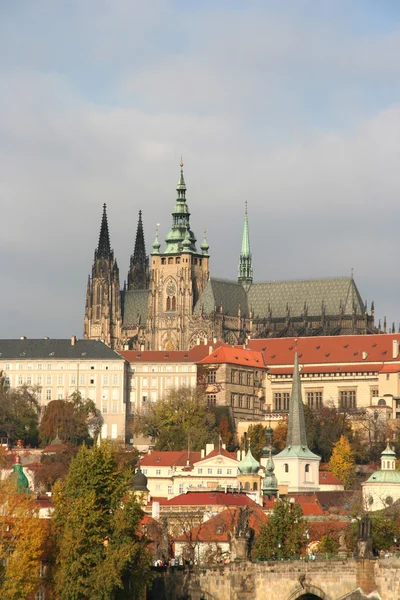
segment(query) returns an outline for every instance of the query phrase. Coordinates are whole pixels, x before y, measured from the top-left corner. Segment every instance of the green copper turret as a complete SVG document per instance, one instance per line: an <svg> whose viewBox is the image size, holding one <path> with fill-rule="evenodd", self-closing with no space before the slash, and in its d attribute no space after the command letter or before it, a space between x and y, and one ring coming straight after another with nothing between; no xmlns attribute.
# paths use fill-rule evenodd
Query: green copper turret
<svg viewBox="0 0 400 600"><path fill-rule="evenodd" d="M242 246L238 268L238 280L243 286L247 291L251 285L253 280L252 255L250 249L249 229L248 222L247 205L246 201L245 210L245 218L244 225L242 242Z"/></svg>
<svg viewBox="0 0 400 600"><path fill-rule="evenodd" d="M181 161L180 165L181 169L177 187L177 198L173 213L172 212L173 222L172 227L165 240L167 245L163 254L180 254L184 246L185 252L198 253L196 246L196 238L190 228L190 213L186 201L186 186L183 173L183 164Z"/></svg>

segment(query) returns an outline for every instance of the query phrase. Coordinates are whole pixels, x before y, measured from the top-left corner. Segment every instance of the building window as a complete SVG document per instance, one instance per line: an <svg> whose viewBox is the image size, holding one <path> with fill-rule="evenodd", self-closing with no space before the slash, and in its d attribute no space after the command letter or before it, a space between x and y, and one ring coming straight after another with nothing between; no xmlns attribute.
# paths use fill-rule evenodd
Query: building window
<svg viewBox="0 0 400 600"><path fill-rule="evenodd" d="M28 364L27 368L28 370L32 370L33 365L32 364Z"/></svg>
<svg viewBox="0 0 400 600"><path fill-rule="evenodd" d="M161 264L164 265L166 264L166 258L162 258L161 260Z"/></svg>
<svg viewBox="0 0 400 600"><path fill-rule="evenodd" d="M242 385L243 383L243 376L244 376L243 372L239 371L239 385Z"/></svg>
<svg viewBox="0 0 400 600"><path fill-rule="evenodd" d="M174 486L170 485L168 487L168 495L172 495L173 493L173 487Z"/></svg>
<svg viewBox="0 0 400 600"><path fill-rule="evenodd" d="M284 465L284 472L287 473L289 472L289 466L286 462Z"/></svg>
<svg viewBox="0 0 400 600"><path fill-rule="evenodd" d="M305 473L309 473L310 469L310 465L308 464L306 464L305 467Z"/></svg>
<svg viewBox="0 0 400 600"><path fill-rule="evenodd" d="M156 469L156 476L161 476L161 469Z"/></svg>
<svg viewBox="0 0 400 600"><path fill-rule="evenodd" d="M49 363L47 365L47 370L51 370L52 369L52 365L53 364Z"/></svg>
<svg viewBox="0 0 400 600"><path fill-rule="evenodd" d="M23 370L23 364L18 364L18 370Z"/></svg>
<svg viewBox="0 0 400 600"><path fill-rule="evenodd" d="M322 391L311 391L307 392L307 399L308 407L311 409L320 409L322 406Z"/></svg>
<svg viewBox="0 0 400 600"><path fill-rule="evenodd" d="M216 370L212 370L208 371L207 379L207 383L209 384L213 384L216 383Z"/></svg>
<svg viewBox="0 0 400 600"><path fill-rule="evenodd" d="M70 380L71 385L76 385L76 375L71 375Z"/></svg>
<svg viewBox="0 0 400 600"><path fill-rule="evenodd" d="M94 377L90 377L90 380L89 381L90 385L94 385L95 381L95 378Z"/></svg>
<svg viewBox="0 0 400 600"><path fill-rule="evenodd" d="M236 381L236 371L232 369L231 372L231 383L235 383Z"/></svg>
<svg viewBox="0 0 400 600"><path fill-rule="evenodd" d="M207 472L210 476L212 473L212 468L208 468L207 471Z"/></svg>
<svg viewBox="0 0 400 600"><path fill-rule="evenodd" d="M58 383L59 385L63 385L64 381L64 379L63 375L59 375L58 378Z"/></svg>
<svg viewBox="0 0 400 600"><path fill-rule="evenodd" d="M252 376L251 373L247 373L247 385L249 385L249 387L252 383L251 378L252 380Z"/></svg>
<svg viewBox="0 0 400 600"><path fill-rule="evenodd" d="M274 395L274 406L276 411L285 411L289 410L290 393L288 392L275 392Z"/></svg>
<svg viewBox="0 0 400 600"><path fill-rule="evenodd" d="M113 375L113 385L118 385L118 375Z"/></svg>
<svg viewBox="0 0 400 600"><path fill-rule="evenodd" d="M45 600L45 593L44 591L40 591L38 592L37 592L35 596L35 600Z"/></svg>
<svg viewBox="0 0 400 600"><path fill-rule="evenodd" d="M7 364L6 362L5 366L5 370L8 371L10 370L10 364Z"/></svg>
<svg viewBox="0 0 400 600"><path fill-rule="evenodd" d="M247 409L251 409L251 398L249 395L246 399L246 407Z"/></svg>
<svg viewBox="0 0 400 600"><path fill-rule="evenodd" d="M198 474L202 474L202 470L203 472L202 468L198 468L197 470Z"/></svg>
<svg viewBox="0 0 400 600"><path fill-rule="evenodd" d="M379 396L379 392L378 388L370 388L371 392L370 391L371 399L376 398Z"/></svg>
<svg viewBox="0 0 400 600"><path fill-rule="evenodd" d="M51 376L47 376L46 379L46 383L47 385L51 385L52 384L52 380Z"/></svg>
<svg viewBox="0 0 400 600"><path fill-rule="evenodd" d="M57 398L58 400L62 400L64 399L64 395L63 391L57 391Z"/></svg>
<svg viewBox="0 0 400 600"><path fill-rule="evenodd" d="M41 389L38 389L36 395L38 401L41 401L42 399L42 393Z"/></svg>
<svg viewBox="0 0 400 600"><path fill-rule="evenodd" d="M339 400L340 408L343 409L355 409L356 407L356 391L354 390L342 390L340 391Z"/></svg>
<svg viewBox="0 0 400 600"><path fill-rule="evenodd" d="M207 394L207 402L208 406L215 406L216 404L216 394Z"/></svg>
<svg viewBox="0 0 400 600"><path fill-rule="evenodd" d="M217 468L217 475L222 475L222 468Z"/></svg>
<svg viewBox="0 0 400 600"><path fill-rule="evenodd" d="M232 393L231 396L231 406L234 407L235 405L235 394Z"/></svg>
<svg viewBox="0 0 400 600"><path fill-rule="evenodd" d="M85 375L80 375L80 385L85 385Z"/></svg>
<svg viewBox="0 0 400 600"><path fill-rule="evenodd" d="M113 404L112 409L112 413L115 414L117 413L117 405L115 404Z"/></svg>
<svg viewBox="0 0 400 600"><path fill-rule="evenodd" d="M232 473L232 469L228 468L227 471L227 475L231 475Z"/></svg>
<svg viewBox="0 0 400 600"><path fill-rule="evenodd" d="M47 389L46 392L46 400L51 400L52 396L52 391L51 389Z"/></svg>
<svg viewBox="0 0 400 600"><path fill-rule="evenodd" d="M23 378L22 376L18 376L18 385L22 385L23 383Z"/></svg>
<svg viewBox="0 0 400 600"><path fill-rule="evenodd" d="M108 385L108 375L103 375L103 385Z"/></svg>
<svg viewBox="0 0 400 600"><path fill-rule="evenodd" d="M179 484L179 494L182 494L184 491L184 484Z"/></svg>
<svg viewBox="0 0 400 600"><path fill-rule="evenodd" d="M103 413L107 413L107 405L103 405L102 410Z"/></svg>
<svg viewBox="0 0 400 600"><path fill-rule="evenodd" d="M239 408L243 408L243 396L241 395L239 396L239 400L238 404Z"/></svg>

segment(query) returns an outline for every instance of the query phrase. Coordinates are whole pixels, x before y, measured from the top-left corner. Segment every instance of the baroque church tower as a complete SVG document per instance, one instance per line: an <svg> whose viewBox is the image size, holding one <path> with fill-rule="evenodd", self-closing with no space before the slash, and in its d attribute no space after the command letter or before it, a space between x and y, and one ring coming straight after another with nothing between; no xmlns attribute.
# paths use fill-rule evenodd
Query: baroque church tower
<svg viewBox="0 0 400 600"><path fill-rule="evenodd" d="M91 277L89 276L87 287L84 326L84 338L99 339L112 347L116 347L121 336L122 321L119 273L117 262L114 257L114 252L111 248L106 209L106 204L104 204L98 246L95 251Z"/></svg>
<svg viewBox="0 0 400 600"><path fill-rule="evenodd" d="M190 214L186 199L186 186L183 173L183 162L177 187L177 200L172 215L173 219L172 227L165 240L166 244L165 250L160 253L160 243L158 239L158 229L151 257L151 274L147 326L150 347L154 350L162 349L167 350L181 350L189 348L192 344L188 338L190 329L189 324L196 303L203 291L209 279L209 247L205 238L198 252L196 245L196 238L190 228Z"/></svg>

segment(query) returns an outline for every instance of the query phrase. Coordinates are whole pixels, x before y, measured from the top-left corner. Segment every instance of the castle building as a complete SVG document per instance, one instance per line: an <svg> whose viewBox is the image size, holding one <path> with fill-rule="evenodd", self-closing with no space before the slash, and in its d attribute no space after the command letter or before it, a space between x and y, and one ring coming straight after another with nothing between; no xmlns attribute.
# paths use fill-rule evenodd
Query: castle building
<svg viewBox="0 0 400 600"><path fill-rule="evenodd" d="M117 262L111 247L105 204L103 211L99 240L87 288L84 324L84 338L101 340L115 349L168 350L186 350L195 345L198 339L220 339L231 344L243 343L250 338L356 334L376 333L373 302L369 314L352 276L311 280L278 281L258 283L254 282L247 207L246 203L242 244L239 260L237 282L211 277L209 246L205 237L199 248L194 234L190 227L190 214L186 196L186 186L182 163L177 188L177 198L172 214L172 227L165 239L165 247L161 247L157 231L150 258L146 254L142 215L140 211L134 251L131 257L127 281L121 289Z"/></svg>

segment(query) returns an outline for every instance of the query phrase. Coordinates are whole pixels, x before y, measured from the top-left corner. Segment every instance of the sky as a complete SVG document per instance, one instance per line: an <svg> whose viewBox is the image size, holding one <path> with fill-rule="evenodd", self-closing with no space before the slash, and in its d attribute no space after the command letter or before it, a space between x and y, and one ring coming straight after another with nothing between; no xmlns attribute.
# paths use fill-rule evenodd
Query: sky
<svg viewBox="0 0 400 600"><path fill-rule="evenodd" d="M0 0L0 338L82 336L86 286L99 233L103 202L107 203L111 241L119 266L122 286L133 250L139 209L142 213L148 252L158 223L162 241L170 228L182 153L192 227L200 244L206 227L212 276L236 279L245 207L247 201L255 281L344 276L353 272L360 294L370 304L374 299L376 319L400 322L399 228L400 218L400 3L396 0L297 0L275 1L105 0Z"/></svg>

